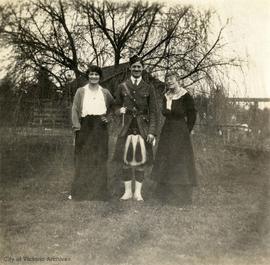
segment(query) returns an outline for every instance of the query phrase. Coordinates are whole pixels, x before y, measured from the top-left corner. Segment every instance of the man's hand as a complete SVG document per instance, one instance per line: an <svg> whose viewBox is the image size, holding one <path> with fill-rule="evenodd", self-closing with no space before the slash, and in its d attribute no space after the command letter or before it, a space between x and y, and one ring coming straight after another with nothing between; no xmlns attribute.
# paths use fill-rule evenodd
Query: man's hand
<svg viewBox="0 0 270 265"><path fill-rule="evenodd" d="M125 114L127 109L126 107L121 107L119 110L120 114Z"/></svg>
<svg viewBox="0 0 270 265"><path fill-rule="evenodd" d="M153 144L155 141L155 136L151 134L148 134L147 137L147 142L150 142L148 143Z"/></svg>

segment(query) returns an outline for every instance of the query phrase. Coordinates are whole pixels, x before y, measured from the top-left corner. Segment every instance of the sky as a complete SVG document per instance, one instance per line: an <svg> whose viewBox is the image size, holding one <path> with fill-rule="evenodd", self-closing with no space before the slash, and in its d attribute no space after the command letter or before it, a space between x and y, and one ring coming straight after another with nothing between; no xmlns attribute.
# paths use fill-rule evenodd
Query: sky
<svg viewBox="0 0 270 265"><path fill-rule="evenodd" d="M229 23L226 27L223 33L223 39L227 45L224 51L224 55L234 55L239 57L244 61L242 70L233 68L230 69L229 74L231 79L230 84L230 92L231 96L253 97L270 97L270 0L177 0L168 0L171 4L184 3L191 4L198 8L203 9L211 8L217 11L217 17L214 21L212 28L213 33L218 33L219 28L226 23L229 18Z"/></svg>
<svg viewBox="0 0 270 265"><path fill-rule="evenodd" d="M223 55L235 55L246 61L243 65L243 70L232 68L229 71L230 80L229 83L231 96L260 97L270 97L270 0L167 0L166 3L172 5L180 3L192 4L195 8L204 9L212 8L216 10L217 15L212 26L212 32L217 34L220 27L226 23L229 18L229 23L226 27L223 36L224 40L227 44ZM1 70L1 62L0 64L0 79L5 73ZM6 0L0 0L0 3L6 2ZM161 0L156 1L165 3ZM7 54L0 54L2 56Z"/></svg>
<svg viewBox="0 0 270 265"><path fill-rule="evenodd" d="M244 90L250 97L270 97L270 61L270 1L262 0L250 1L252 0L238 0L234 1L229 0L225 1L218 1L217 10L223 20L227 17L231 17L231 23L228 30L225 35L228 41L228 46L243 58L248 60L247 67L244 68L246 91Z"/></svg>

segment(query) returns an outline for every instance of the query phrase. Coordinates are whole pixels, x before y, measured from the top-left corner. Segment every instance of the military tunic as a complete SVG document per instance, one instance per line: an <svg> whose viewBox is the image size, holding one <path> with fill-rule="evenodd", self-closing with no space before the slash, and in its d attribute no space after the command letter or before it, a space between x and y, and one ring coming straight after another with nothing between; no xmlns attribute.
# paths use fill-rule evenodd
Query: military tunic
<svg viewBox="0 0 270 265"><path fill-rule="evenodd" d="M114 159L119 161L124 162L124 154L125 146L127 139L130 134L136 135L137 134L141 136L145 140L145 144L147 156L146 163L147 164L152 161L153 157L152 150L152 145L146 142L147 136L149 134L156 135L157 125L157 108L156 95L153 87L142 79L138 85L133 84L130 78L129 78L118 86L115 95L116 113L122 116L121 129L119 133L114 156ZM126 107L126 113L121 115L119 111L121 107Z"/></svg>

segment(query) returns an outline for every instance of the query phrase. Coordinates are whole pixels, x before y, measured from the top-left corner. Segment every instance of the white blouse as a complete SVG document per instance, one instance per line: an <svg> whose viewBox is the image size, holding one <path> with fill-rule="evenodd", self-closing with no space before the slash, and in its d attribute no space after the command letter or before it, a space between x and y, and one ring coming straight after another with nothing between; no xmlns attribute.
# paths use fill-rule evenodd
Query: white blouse
<svg viewBox="0 0 270 265"><path fill-rule="evenodd" d="M97 91L92 91L90 88L89 90L88 84L84 86L84 93L82 109L82 115L80 116L84 117L88 115L102 115L106 114L107 109L106 106L104 95L100 86L99 87Z"/></svg>

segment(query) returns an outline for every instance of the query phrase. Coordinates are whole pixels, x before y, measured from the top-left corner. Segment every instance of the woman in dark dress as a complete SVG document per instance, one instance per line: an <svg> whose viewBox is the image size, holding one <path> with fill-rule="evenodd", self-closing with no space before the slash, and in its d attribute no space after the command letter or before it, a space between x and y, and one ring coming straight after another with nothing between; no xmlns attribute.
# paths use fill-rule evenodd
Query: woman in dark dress
<svg viewBox="0 0 270 265"><path fill-rule="evenodd" d="M79 200L106 200L108 195L107 190L107 169L106 165L108 154L108 145L107 114L114 101L112 96L108 90L103 88L99 85L99 81L102 75L101 69L96 66L90 66L86 74L89 80L87 84L76 91L74 98L72 109L72 123L75 134L75 176L72 186L70 199Z"/></svg>
<svg viewBox="0 0 270 265"><path fill-rule="evenodd" d="M157 183L155 195L160 201L169 204L181 206L190 204L192 201L192 190L196 183L196 175L192 145L190 135L196 119L196 111L194 105L194 101L192 97L185 89L178 85L175 74L171 74L166 77L166 86L168 87L168 91L164 94L163 101L162 112L165 117L165 121L161 133L154 164L152 172L152 177Z"/></svg>

